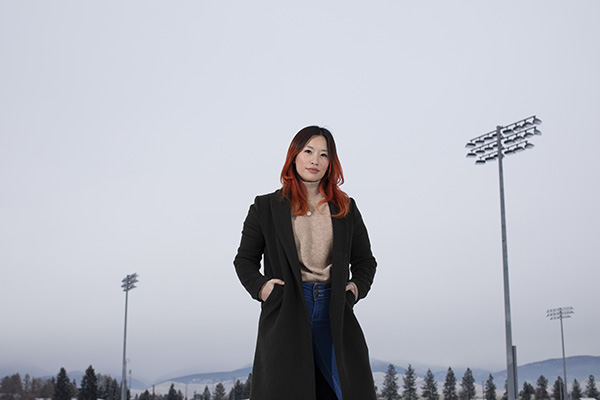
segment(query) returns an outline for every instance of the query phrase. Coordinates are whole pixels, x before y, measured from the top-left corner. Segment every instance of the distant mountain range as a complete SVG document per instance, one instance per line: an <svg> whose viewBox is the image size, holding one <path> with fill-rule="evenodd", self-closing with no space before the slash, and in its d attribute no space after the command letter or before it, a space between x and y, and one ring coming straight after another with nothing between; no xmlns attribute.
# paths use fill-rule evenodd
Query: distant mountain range
<svg viewBox="0 0 600 400"><path fill-rule="evenodd" d="M557 358L528 364L518 367L518 372L519 386L521 387L523 382L526 381L534 385L541 374L549 380L550 384L554 383L558 376L563 376L563 362L562 358ZM581 383L585 382L591 374L598 380L600 377L600 357L588 356L576 356L566 358L567 378L568 384L572 384L574 378ZM500 372L497 377L503 381L506 377L506 370Z"/></svg>
<svg viewBox="0 0 600 400"><path fill-rule="evenodd" d="M518 386L521 387L525 381L535 386L538 378L542 375L548 379L550 386L554 383L558 376L563 377L563 361L561 357L556 359L550 359L518 366ZM585 382L592 374L597 380L600 379L600 357L596 356L573 356L565 358L567 370L567 380L569 384L573 384L573 379L577 379L579 383ZM479 384L487 379L491 373L498 388L503 387L507 375L505 370L495 372L483 369L471 369L475 382ZM447 371L447 368L442 370L433 367L421 366L416 367L413 365L417 377L423 378L428 370L426 369L431 369L435 377L437 382L444 382ZM372 362L373 372L386 372L389 364L380 361ZM466 369L452 368L459 383ZM405 373L407 366L401 366L395 365L397 372L401 375Z"/></svg>
<svg viewBox="0 0 600 400"><path fill-rule="evenodd" d="M190 383L205 383L225 381L238 380L244 382L252 370L251 366L244 368L231 371L217 372L194 374L171 378L163 379L155 383L155 385L160 385L166 383L179 383L183 384Z"/></svg>
<svg viewBox="0 0 600 400"><path fill-rule="evenodd" d="M142 391L155 385L159 393L166 388L172 383L181 388L188 386L191 390L220 382L232 384L234 380L245 381L251 372L251 366L231 371L179 375L161 379L149 385L139 380L134 379L131 383L131 388L136 391ZM563 376L563 365L562 358L556 358L522 365L518 367L518 386L522 387L525 380L535 386L537 379L542 375L548 379L550 387L554 383L558 376ZM567 372L567 379L570 385L575 378L583 385L591 374L600 382L600 356L573 356L566 358ZM39 374L42 370L34 366L0 365L0 378L18 373L22 375L28 374L33 377L50 378L47 373ZM506 376L506 370L498 371L491 371L483 369L471 369L476 383L479 385L487 379L491 373L499 390L503 387ZM420 382L430 368L438 382L444 382L447 370L437 367L418 364L411 364ZM381 380L390 363L385 361L377 360L372 360L371 365L376 382ZM81 382L84 372L80 371L68 372L69 378ZM452 367L459 383L466 369ZM407 365L395 365L397 372L401 377L406 371ZM107 374L102 371L95 371L98 373ZM118 380L121 376L112 376Z"/></svg>

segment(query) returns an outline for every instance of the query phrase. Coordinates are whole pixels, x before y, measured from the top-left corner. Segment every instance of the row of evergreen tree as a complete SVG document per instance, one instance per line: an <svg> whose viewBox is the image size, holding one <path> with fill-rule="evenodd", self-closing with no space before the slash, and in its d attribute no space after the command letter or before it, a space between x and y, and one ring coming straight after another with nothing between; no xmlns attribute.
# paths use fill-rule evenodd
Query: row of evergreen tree
<svg viewBox="0 0 600 400"><path fill-rule="evenodd" d="M78 388L76 380L70 380L65 369L61 368L57 376L50 379L32 378L27 374L22 380L19 374L4 377L0 382L0 400L31 400L40 399L63 400L96 400L100 399L111 400L120 400L121 392L119 382L109 376L95 373L93 367L89 365ZM457 389L457 380L452 368L448 368L441 395L438 391L438 384L431 370L427 370L419 396L416 382L417 378L414 370L410 364L403 377L402 392L398 383L398 374L393 364L389 364L384 380L382 389L378 396L382 400L418 400L420 396L425 400L473 400L476 395L475 380L471 370L467 368L462 378L459 389ZM559 376L549 392L549 380L542 375L538 379L535 386L525 381L519 393L520 400L562 400L563 386L563 379ZM228 394L222 382L218 383L211 392L207 385L202 393L193 395L193 400L240 400L249 398L251 386L251 373L245 382L237 380ZM576 378L573 382L569 400L579 400L584 397L600 400L600 393L596 387L594 376L590 374L584 391ZM166 395L153 395L147 390L133 398L133 400L187 400L181 391L176 390L173 383ZM483 396L485 400L497 400L497 388L491 373L483 387ZM505 390L501 400L507 400L506 383ZM132 400L129 390L127 392L127 400Z"/></svg>
<svg viewBox="0 0 600 400"><path fill-rule="evenodd" d="M71 400L75 398L79 400L95 400L99 399L114 400L120 400L120 386L118 381L109 376L100 374L96 374L92 366L90 366L83 377L80 385L78 388L76 380L70 380L65 369L61 368L57 376L49 379L37 378L31 378L27 373L23 380L18 373L11 376L4 377L0 382L0 400L30 400L41 399L64 400Z"/></svg>
<svg viewBox="0 0 600 400"><path fill-rule="evenodd" d="M399 394L398 375L393 364L389 364L384 380L382 389L377 398L383 400L419 400L415 371L410 364L403 377L402 392ZM443 400L471 400L475 398L476 394L475 380L471 371L468 367L462 378L459 389L457 391L457 380L452 368L448 368L442 390ZM525 381L519 395L520 400L562 400L563 386L562 378L558 377L549 394L548 389L549 380L542 375L537 380L536 387ZM600 393L596 387L594 375L590 375L584 392L576 378L573 382L572 389L569 396L569 400L579 400L584 397L600 400ZM420 396L426 400L441 400L434 374L429 369L424 378ZM497 388L491 373L483 387L483 396L485 400L497 400ZM505 383L504 387L505 391L501 399L505 400L508 398Z"/></svg>
<svg viewBox="0 0 600 400"><path fill-rule="evenodd" d="M70 380L65 369L61 368L57 376L49 379L31 378L27 373L23 380L19 373L4 377L0 382L0 400L33 400L40 399L63 400L96 400L100 399L109 400L121 400L121 391L119 382L108 375L96 374L93 367L89 365L78 388L76 380ZM202 394L194 394L193 400L240 400L249 398L251 383L251 373L245 382L237 380L228 394L223 383L218 383L211 392L207 385ZM173 383L166 395L159 395L151 394L148 390L134 396L133 400L184 400L185 397L181 391L176 391ZM127 400L132 400L128 389L127 394Z"/></svg>

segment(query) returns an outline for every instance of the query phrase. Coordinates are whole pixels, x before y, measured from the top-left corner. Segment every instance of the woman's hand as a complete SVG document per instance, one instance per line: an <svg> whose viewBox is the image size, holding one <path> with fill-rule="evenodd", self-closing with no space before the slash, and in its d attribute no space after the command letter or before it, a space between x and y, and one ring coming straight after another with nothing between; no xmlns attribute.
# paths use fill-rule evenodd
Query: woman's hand
<svg viewBox="0 0 600 400"><path fill-rule="evenodd" d="M284 286L285 282L279 279L271 279L264 284L260 291L259 297L262 302L266 301L272 292L274 287L274 285L280 285Z"/></svg>
<svg viewBox="0 0 600 400"><path fill-rule="evenodd" d="M358 299L358 290L357 285L353 282L349 282L346 286L346 291L351 291L353 294L355 299L355 303Z"/></svg>

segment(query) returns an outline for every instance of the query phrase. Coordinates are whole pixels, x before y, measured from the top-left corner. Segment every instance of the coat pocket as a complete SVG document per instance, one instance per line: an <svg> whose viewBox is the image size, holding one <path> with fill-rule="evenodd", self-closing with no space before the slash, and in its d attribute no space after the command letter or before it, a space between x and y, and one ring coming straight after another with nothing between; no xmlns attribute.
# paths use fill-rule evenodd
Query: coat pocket
<svg viewBox="0 0 600 400"><path fill-rule="evenodd" d="M271 307L271 305L278 303L279 303L282 297L283 293L284 286L282 285L275 284L272 291L268 297L263 303L262 301L262 307L263 309Z"/></svg>
<svg viewBox="0 0 600 400"><path fill-rule="evenodd" d="M352 310L356 302L356 300L353 292L349 290L348 289L345 293L346 298L345 296L346 303Z"/></svg>

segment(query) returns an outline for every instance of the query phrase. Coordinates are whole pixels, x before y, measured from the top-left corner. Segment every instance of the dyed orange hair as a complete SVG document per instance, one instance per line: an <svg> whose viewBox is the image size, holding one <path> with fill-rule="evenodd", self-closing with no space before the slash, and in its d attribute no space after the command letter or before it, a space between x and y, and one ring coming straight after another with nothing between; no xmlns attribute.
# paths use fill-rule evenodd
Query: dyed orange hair
<svg viewBox="0 0 600 400"><path fill-rule="evenodd" d="M349 196L338 187L344 183L342 168L337 153L334 139L331 133L327 129L316 126L310 126L304 128L297 133L293 139L289 147L284 165L281 173L282 195L290 201L291 210L293 215L305 215L308 211L308 198L306 189L296 169L295 160L297 155L301 152L313 136L323 136L327 142L327 146L329 163L328 168L319 185L319 189L324 198L318 205L327 202L331 202L337 207L338 211L333 217L340 218L346 216L349 210Z"/></svg>

